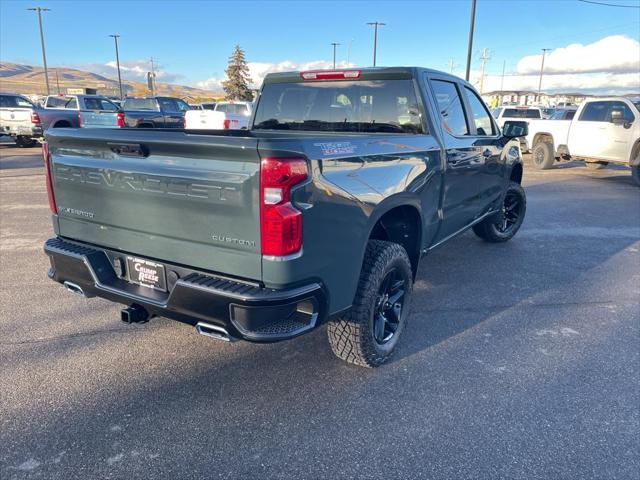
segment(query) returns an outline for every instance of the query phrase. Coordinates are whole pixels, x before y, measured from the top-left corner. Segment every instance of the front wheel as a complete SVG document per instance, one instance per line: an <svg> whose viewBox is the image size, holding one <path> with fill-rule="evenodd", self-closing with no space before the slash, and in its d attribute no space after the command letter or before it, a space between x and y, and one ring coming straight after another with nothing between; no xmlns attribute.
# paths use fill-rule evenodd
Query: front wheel
<svg viewBox="0 0 640 480"><path fill-rule="evenodd" d="M375 367L384 363L394 351L408 318L413 284L413 278L411 266L407 253L401 245L386 241L370 240L367 245L362 269L354 301L351 310L346 314L328 323L328 339L334 353L344 361L361 366Z"/></svg>
<svg viewBox="0 0 640 480"><path fill-rule="evenodd" d="M554 153L554 146L550 143L544 142L540 142L533 148L532 155L532 162L535 167L542 170L548 169L552 168L555 160Z"/></svg>
<svg viewBox="0 0 640 480"><path fill-rule="evenodd" d="M512 238L517 233L523 222L526 211L526 196L524 190L521 185L515 182L510 182L504 197L502 208L497 217L491 216L474 226L473 230L476 235L487 242L496 243L506 242Z"/></svg>

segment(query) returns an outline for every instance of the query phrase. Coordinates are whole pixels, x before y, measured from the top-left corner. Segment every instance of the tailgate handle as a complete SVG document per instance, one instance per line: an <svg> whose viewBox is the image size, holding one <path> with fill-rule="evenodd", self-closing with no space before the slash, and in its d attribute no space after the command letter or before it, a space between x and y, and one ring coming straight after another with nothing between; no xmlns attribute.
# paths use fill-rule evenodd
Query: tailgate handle
<svg viewBox="0 0 640 480"><path fill-rule="evenodd" d="M111 151L117 154L122 156L141 157L146 157L149 155L149 151L147 147L141 144L117 143L108 143L107 145Z"/></svg>

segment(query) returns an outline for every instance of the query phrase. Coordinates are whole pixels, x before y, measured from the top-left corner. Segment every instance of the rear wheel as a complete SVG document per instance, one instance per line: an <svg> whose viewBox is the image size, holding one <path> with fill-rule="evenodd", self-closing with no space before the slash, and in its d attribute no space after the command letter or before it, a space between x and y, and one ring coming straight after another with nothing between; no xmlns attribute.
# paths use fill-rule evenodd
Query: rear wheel
<svg viewBox="0 0 640 480"><path fill-rule="evenodd" d="M554 153L554 149L551 143L544 142L540 142L533 148L532 155L533 165L537 168L542 170L551 168L553 165L555 160Z"/></svg>
<svg viewBox="0 0 640 480"><path fill-rule="evenodd" d="M514 236L522 225L526 211L526 196L524 190L521 185L515 182L511 182L505 194L502 208L497 218L494 216L489 217L480 223L474 226L473 230L476 235L487 242L496 243L506 242Z"/></svg>
<svg viewBox="0 0 640 480"><path fill-rule="evenodd" d="M608 164L610 162L603 161L600 161L596 162L585 162L585 166L589 169L593 170L597 170L605 168Z"/></svg>
<svg viewBox="0 0 640 480"><path fill-rule="evenodd" d="M367 367L376 367L385 362L393 352L405 327L409 313L413 279L411 265L406 251L401 245L386 241L370 240L367 246L362 269L353 305L349 313L330 321L328 325L328 339L334 353L340 358L350 363Z"/></svg>
<svg viewBox="0 0 640 480"><path fill-rule="evenodd" d="M27 148L35 146L37 143L37 141L29 137L25 136L17 136L15 140L16 145L21 148Z"/></svg>

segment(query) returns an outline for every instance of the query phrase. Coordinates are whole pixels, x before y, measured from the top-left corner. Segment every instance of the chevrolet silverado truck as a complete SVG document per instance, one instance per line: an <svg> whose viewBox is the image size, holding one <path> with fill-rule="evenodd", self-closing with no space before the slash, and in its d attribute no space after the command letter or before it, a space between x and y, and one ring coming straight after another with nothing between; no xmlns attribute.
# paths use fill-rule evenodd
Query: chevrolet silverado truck
<svg viewBox="0 0 640 480"><path fill-rule="evenodd" d="M0 93L0 135L7 135L12 137L18 147L22 148L35 146L39 138L41 138L43 131L40 118L36 112L36 106L27 98L17 94L5 93Z"/></svg>
<svg viewBox="0 0 640 480"><path fill-rule="evenodd" d="M552 120L528 121L527 147L532 150L533 165L540 169L550 169L558 160L584 160L587 167L593 169L603 168L611 162L631 167L633 179L640 186L640 101L622 97L587 99L580 105L571 120Z"/></svg>
<svg viewBox="0 0 640 480"><path fill-rule="evenodd" d="M184 114L191 109L187 103L177 98L156 96L158 97L129 97L125 98L122 104L122 108L125 114L125 123L127 127L138 128L184 128L185 124Z"/></svg>
<svg viewBox="0 0 640 480"><path fill-rule="evenodd" d="M44 131L50 128L111 128L124 126L124 115L115 104L105 97L94 95L50 95L44 100L43 108L38 108L37 113Z"/></svg>
<svg viewBox="0 0 640 480"><path fill-rule="evenodd" d="M470 228L486 242L504 242L514 237L525 217L526 199L521 183L523 171L518 137L526 135L526 122L506 122L501 132L474 87L457 77L424 68L406 67L276 73L266 76L248 130L112 129L49 129L44 150L48 194L55 234L43 247L50 260L49 277L84 297L98 296L124 305L121 320L138 323L160 315L196 326L198 333L224 341L272 342L296 337L326 323L330 346L340 359L362 366L379 366L391 355L406 328L414 283L421 257Z"/></svg>

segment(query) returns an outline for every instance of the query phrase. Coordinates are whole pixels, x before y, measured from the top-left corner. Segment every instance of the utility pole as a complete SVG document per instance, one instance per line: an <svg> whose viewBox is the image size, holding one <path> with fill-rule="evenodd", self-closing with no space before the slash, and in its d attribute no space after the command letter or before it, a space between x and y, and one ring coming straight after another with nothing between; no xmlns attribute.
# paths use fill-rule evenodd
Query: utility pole
<svg viewBox="0 0 640 480"><path fill-rule="evenodd" d="M59 80L58 69L55 70L56 76L57 93L59 94L61 93L60 88Z"/></svg>
<svg viewBox="0 0 640 480"><path fill-rule="evenodd" d="M453 58L451 58L448 63L449 67L449 73L452 74L457 65L456 64Z"/></svg>
<svg viewBox="0 0 640 480"><path fill-rule="evenodd" d="M50 89L46 56L44 37L42 23L41 12L46 11L50 11L50 8L36 7L26 9L28 10L37 12L39 28L43 61L45 76L47 95L50 95Z"/></svg>
<svg viewBox="0 0 640 480"><path fill-rule="evenodd" d="M387 24L380 22L377 21L373 22L367 22L367 25L374 26L374 35L373 56L373 64L374 68L376 66L377 46L377 39L378 27L380 26L384 26Z"/></svg>
<svg viewBox="0 0 640 480"><path fill-rule="evenodd" d="M150 58L151 66L151 84L152 96L156 96L156 89L155 74L153 57Z"/></svg>
<svg viewBox="0 0 640 480"><path fill-rule="evenodd" d="M503 60L503 66L501 80L500 89L501 93L503 91L504 79L505 74L506 60Z"/></svg>
<svg viewBox="0 0 640 480"><path fill-rule="evenodd" d="M118 80L119 86L120 100L122 101L124 97L123 92L120 67L119 56L118 39L121 35L115 34L108 35L113 38L115 43L115 47L117 66Z"/></svg>
<svg viewBox="0 0 640 480"><path fill-rule="evenodd" d="M334 42L330 43L333 47L333 69L337 68L336 67L336 47L340 45L340 43Z"/></svg>
<svg viewBox="0 0 640 480"><path fill-rule="evenodd" d="M542 51L542 57L540 74L539 79L539 84L538 89L537 100L539 103L540 99L541 89L544 67L546 52L552 50L548 48L543 48Z"/></svg>
<svg viewBox="0 0 640 480"><path fill-rule="evenodd" d="M472 0L472 6L470 24L468 40L468 47L466 68L465 79L467 81L469 81L470 74L471 60L473 46L474 26L475 22L476 0Z"/></svg>
<svg viewBox="0 0 640 480"><path fill-rule="evenodd" d="M479 90L481 95L483 94L483 86L485 73L485 69L486 63L490 58L490 51L488 48L484 48L481 55L480 59L481 63L481 73Z"/></svg>

